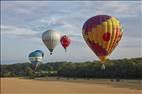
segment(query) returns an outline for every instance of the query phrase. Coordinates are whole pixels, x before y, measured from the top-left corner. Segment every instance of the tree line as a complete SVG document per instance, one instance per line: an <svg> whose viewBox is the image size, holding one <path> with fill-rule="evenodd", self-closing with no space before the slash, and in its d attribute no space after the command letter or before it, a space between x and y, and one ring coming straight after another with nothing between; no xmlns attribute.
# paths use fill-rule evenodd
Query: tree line
<svg viewBox="0 0 142 94"><path fill-rule="evenodd" d="M105 63L106 69L104 70L101 69L102 64L98 61L94 61L78 62L68 62L64 61L62 62L50 62L42 64L35 70L33 70L30 63L29 62L23 63L19 63L7 65L0 65L1 71L1 77L20 77L27 76L25 77L31 76L38 77L53 76L60 77L77 78L88 78L86 79L93 78L113 78L130 79L142 79L142 58L134 58L130 59L126 59L112 60L107 60Z"/></svg>

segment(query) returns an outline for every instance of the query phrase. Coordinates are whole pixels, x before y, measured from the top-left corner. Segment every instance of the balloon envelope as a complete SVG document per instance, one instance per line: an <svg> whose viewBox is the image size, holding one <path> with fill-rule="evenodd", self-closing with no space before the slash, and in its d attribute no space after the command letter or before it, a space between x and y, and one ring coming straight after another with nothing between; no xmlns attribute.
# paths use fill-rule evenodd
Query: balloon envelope
<svg viewBox="0 0 142 94"><path fill-rule="evenodd" d="M42 54L42 57L44 57L44 52L41 50L37 50L34 52L38 52Z"/></svg>
<svg viewBox="0 0 142 94"><path fill-rule="evenodd" d="M39 67L37 66L42 62L42 58L43 58L41 53L37 52L31 52L29 55L29 59L31 63L35 70L37 68L35 67Z"/></svg>
<svg viewBox="0 0 142 94"><path fill-rule="evenodd" d="M50 53L51 55L54 49L57 45L59 42L60 38L60 34L57 32L53 30L49 30L47 31L42 34L42 39L47 48L49 49Z"/></svg>
<svg viewBox="0 0 142 94"><path fill-rule="evenodd" d="M60 41L62 46L63 46L65 50L66 52L67 47L70 45L71 41L69 37L65 35L61 37Z"/></svg>
<svg viewBox="0 0 142 94"><path fill-rule="evenodd" d="M117 45L121 38L123 33L122 31L122 27L119 21L119 20L114 17L113 17L106 15L99 15L95 16L89 19L85 22L83 26L83 30L82 33L85 40L88 45L97 56L98 56L102 63L104 63L107 58L107 56L109 56Z"/></svg>

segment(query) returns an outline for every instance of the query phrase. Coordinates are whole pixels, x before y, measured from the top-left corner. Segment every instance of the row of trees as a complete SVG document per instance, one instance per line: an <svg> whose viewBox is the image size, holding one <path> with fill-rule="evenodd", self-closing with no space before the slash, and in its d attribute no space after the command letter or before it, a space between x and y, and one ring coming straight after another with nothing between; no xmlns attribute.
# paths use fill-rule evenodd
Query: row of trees
<svg viewBox="0 0 142 94"><path fill-rule="evenodd" d="M35 70L37 71L35 71L31 69L31 65L27 62L28 63L20 63L8 65L1 65L1 77L16 76L39 76L37 77L46 76L52 76L65 77L82 78L116 78L133 79L142 79L142 58L134 58L136 59L131 59L113 60L107 60L105 65L106 67L106 69L104 70L101 69L101 64L97 61L89 62L91 61L78 63L66 62L58 62L42 64Z"/></svg>

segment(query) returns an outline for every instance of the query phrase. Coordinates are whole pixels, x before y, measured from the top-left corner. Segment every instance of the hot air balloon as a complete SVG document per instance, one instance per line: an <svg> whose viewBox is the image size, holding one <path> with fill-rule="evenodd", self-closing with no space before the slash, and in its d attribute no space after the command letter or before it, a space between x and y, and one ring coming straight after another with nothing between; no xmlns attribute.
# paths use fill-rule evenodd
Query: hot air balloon
<svg viewBox="0 0 142 94"><path fill-rule="evenodd" d="M43 58L41 53L39 52L34 52L36 51L32 52L29 54L29 59L31 63L34 70L37 68L40 63L42 63L43 59L42 61Z"/></svg>
<svg viewBox="0 0 142 94"><path fill-rule="evenodd" d="M54 49L60 40L60 34L59 33L54 31L55 30L49 30L45 31L42 35L42 40L46 46L49 50L50 52L50 54L51 56Z"/></svg>
<svg viewBox="0 0 142 94"><path fill-rule="evenodd" d="M44 57L44 52L41 50L37 50L34 52L38 52L42 54L42 57Z"/></svg>
<svg viewBox="0 0 142 94"><path fill-rule="evenodd" d="M62 36L60 40L61 44L65 50L65 53L67 48L70 44L71 42L71 41L69 37L65 35L63 36Z"/></svg>
<svg viewBox="0 0 142 94"><path fill-rule="evenodd" d="M121 39L123 33L122 26L119 21L119 20L114 17L106 15L99 15L95 16L89 19L84 23L82 32L84 39L88 45L92 50L99 58L99 60L100 58L102 65L103 63L102 68L106 69L105 68L104 64L107 58L112 52L114 49L118 44Z"/></svg>

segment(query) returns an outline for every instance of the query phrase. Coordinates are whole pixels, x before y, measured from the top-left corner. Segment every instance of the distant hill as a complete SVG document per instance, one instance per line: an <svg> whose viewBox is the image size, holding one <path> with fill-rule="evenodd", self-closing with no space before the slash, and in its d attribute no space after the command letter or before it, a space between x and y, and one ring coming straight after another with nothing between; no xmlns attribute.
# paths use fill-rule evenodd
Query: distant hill
<svg viewBox="0 0 142 94"><path fill-rule="evenodd" d="M33 71L30 63L26 62L27 63L21 63L6 65L0 65L1 71L1 77L11 77L16 76L20 77L27 76L41 77L48 76L68 77L79 78L115 78L132 79L142 79L142 58L133 58L131 59L127 59L111 60L107 60L105 63L106 69L104 70L101 69L101 65L102 65L99 61L95 61L91 62L90 61L84 62L64 62L66 61L60 62L54 62L42 64L35 70L37 71Z"/></svg>

